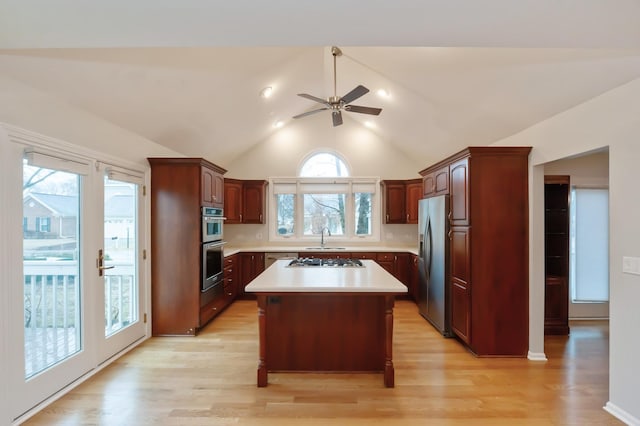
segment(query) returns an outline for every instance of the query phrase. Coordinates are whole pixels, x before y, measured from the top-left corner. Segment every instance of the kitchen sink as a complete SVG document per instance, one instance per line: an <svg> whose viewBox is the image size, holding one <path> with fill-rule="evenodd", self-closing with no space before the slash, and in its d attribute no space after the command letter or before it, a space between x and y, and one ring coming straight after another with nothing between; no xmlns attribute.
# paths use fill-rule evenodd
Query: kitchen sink
<svg viewBox="0 0 640 426"><path fill-rule="evenodd" d="M309 250L344 250L347 248L343 247L307 247L304 249Z"/></svg>

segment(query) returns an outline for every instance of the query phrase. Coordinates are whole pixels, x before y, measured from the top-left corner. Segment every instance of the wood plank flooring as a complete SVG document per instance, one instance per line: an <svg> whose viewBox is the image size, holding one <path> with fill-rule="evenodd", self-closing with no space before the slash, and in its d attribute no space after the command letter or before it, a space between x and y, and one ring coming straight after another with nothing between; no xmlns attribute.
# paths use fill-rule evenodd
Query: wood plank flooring
<svg viewBox="0 0 640 426"><path fill-rule="evenodd" d="M152 338L26 422L27 425L275 425L550 425L616 425L623 424L602 409L608 398L608 326L606 322L588 322L572 323L571 336L550 336L544 341L548 362L534 362L523 359L475 358L455 339L445 339L418 314L415 303L398 300L395 311L394 340L395 388L385 388L380 374L326 374L270 373L268 388L256 388L258 349L257 307L255 301L237 301L217 318L197 337L174 337Z"/></svg>

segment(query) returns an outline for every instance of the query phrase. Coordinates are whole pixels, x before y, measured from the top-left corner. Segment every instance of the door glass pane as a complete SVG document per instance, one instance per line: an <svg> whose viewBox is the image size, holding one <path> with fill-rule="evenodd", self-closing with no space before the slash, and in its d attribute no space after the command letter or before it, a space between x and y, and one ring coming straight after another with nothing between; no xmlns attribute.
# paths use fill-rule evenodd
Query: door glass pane
<svg viewBox="0 0 640 426"><path fill-rule="evenodd" d="M24 309L25 377L29 378L82 350L81 333L81 301L79 229L79 219L80 175L33 166L25 164L23 168L23 233Z"/></svg>
<svg viewBox="0 0 640 426"><path fill-rule="evenodd" d="M109 336L133 324L138 321L137 248L137 237L138 185L131 183L114 180L105 177L104 190L104 277L105 299L105 336Z"/></svg>

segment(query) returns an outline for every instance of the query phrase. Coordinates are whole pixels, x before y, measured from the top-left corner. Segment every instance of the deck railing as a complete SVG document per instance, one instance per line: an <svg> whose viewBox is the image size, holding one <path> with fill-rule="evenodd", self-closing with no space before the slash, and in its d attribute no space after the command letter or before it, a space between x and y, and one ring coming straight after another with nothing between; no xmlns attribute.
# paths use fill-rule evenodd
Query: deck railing
<svg viewBox="0 0 640 426"><path fill-rule="evenodd" d="M82 313L79 302L82 291L77 273L78 269L77 261L51 260L53 261L24 261L25 374L27 378L78 352L82 348L81 335L81 323ZM105 290L105 336L109 336L137 320L137 292L135 288L135 266L129 263L109 262L117 267L111 271L115 273L104 276Z"/></svg>

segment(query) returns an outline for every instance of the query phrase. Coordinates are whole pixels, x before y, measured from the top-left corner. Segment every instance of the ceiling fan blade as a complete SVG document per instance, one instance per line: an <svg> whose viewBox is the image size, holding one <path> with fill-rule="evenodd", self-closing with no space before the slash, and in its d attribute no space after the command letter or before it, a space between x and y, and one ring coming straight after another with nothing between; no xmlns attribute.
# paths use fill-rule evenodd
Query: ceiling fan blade
<svg viewBox="0 0 640 426"><path fill-rule="evenodd" d="M358 86L348 93L341 98L344 103L347 104L359 98L369 92L369 89L361 85L358 85Z"/></svg>
<svg viewBox="0 0 640 426"><path fill-rule="evenodd" d="M361 113L373 115L378 115L381 113L382 109L380 108L376 108L368 107L353 105L348 105L344 107L344 109L351 112Z"/></svg>
<svg viewBox="0 0 640 426"><path fill-rule="evenodd" d="M342 115L340 111L335 111L332 113L333 125L335 127L343 124Z"/></svg>
<svg viewBox="0 0 640 426"><path fill-rule="evenodd" d="M328 108L321 108L319 109L313 110L303 113L297 115L292 117L293 118L295 119L307 116L321 111L328 110Z"/></svg>
<svg viewBox="0 0 640 426"><path fill-rule="evenodd" d="M323 104L328 105L328 104L327 100L316 97L308 94L302 93L300 94L298 94L298 96L317 102Z"/></svg>

